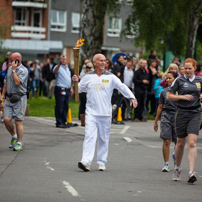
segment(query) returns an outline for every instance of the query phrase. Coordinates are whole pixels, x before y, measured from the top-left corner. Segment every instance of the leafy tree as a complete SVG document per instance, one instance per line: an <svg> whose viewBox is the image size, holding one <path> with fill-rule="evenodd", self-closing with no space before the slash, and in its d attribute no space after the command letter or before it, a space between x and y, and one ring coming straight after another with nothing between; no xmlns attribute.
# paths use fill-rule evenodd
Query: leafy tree
<svg viewBox="0 0 202 202"><path fill-rule="evenodd" d="M120 0L83 0L83 16L81 26L81 37L86 39L85 40L85 45L81 47L83 57L84 56L90 56L95 54L101 52L101 48L103 43L103 30L105 22L105 17L107 12L112 12L112 11L116 14L119 10L120 4L117 2Z"/></svg>
<svg viewBox="0 0 202 202"><path fill-rule="evenodd" d="M173 51L175 55L185 55L186 52L186 57L193 57L194 53L194 48L196 37L196 32L198 28L199 22L199 15L201 11L202 0L177 0L173 1L167 0L133 0L132 11L125 23L126 27L123 33L132 32L136 34L135 41L136 39L136 44L144 44L147 50L150 49L160 49L163 51L168 50L168 49Z"/></svg>

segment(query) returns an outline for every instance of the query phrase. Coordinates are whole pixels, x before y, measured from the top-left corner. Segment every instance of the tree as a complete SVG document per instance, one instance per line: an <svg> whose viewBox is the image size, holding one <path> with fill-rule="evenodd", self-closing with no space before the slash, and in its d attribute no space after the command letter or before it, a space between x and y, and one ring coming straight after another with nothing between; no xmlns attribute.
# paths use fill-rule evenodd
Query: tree
<svg viewBox="0 0 202 202"><path fill-rule="evenodd" d="M132 32L137 33L135 39L137 44L144 44L147 49L160 49L163 51L168 50L168 49L173 51L175 55L185 55L186 51L186 57L193 57L193 52L195 41L196 36L196 32L198 28L199 20L199 16L201 9L202 0L176 0L175 2L168 0L133 0L132 12L126 21L126 29L123 31L126 32L131 31L132 27ZM137 26L130 26L135 25Z"/></svg>
<svg viewBox="0 0 202 202"><path fill-rule="evenodd" d="M105 22L105 17L107 12L111 12L114 11L115 13L119 11L118 7L119 8L120 4L116 3L120 0L101 0L103 1L97 0L84 0L83 3L83 14L81 26L81 38L85 38L85 45L81 47L83 57L84 56L90 56L101 52L101 48L103 43L103 30Z"/></svg>

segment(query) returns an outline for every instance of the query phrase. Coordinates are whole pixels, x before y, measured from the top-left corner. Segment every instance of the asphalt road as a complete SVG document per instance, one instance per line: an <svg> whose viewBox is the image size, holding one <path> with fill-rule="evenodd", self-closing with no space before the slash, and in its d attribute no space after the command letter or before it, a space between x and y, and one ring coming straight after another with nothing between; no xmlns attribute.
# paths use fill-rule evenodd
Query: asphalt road
<svg viewBox="0 0 202 202"><path fill-rule="evenodd" d="M24 125L23 151L15 152L9 149L10 137L3 124L0 124L0 202L65 202L63 201L74 202L84 201L93 202L120 202L124 201L129 202L172 202L181 201L185 202L196 201L202 201L202 130L198 140L198 157L196 169L198 181L194 185L187 184L188 171L187 148L186 147L182 165L181 182L172 182L173 164L172 159L170 159L171 171L167 173L162 173L163 161L162 153L161 149L162 145L162 141L159 137L159 133L155 133L153 129L153 120L146 123L139 123L125 122L125 125L112 125L111 132L107 170L103 172L98 171L98 167L96 163L96 153L90 172L84 172L77 167L77 163L81 158L84 135L84 128L79 126L74 128L66 129L59 129L54 126L55 120L51 118L25 117ZM170 150L173 151L173 143ZM77 120L72 121L77 123Z"/></svg>

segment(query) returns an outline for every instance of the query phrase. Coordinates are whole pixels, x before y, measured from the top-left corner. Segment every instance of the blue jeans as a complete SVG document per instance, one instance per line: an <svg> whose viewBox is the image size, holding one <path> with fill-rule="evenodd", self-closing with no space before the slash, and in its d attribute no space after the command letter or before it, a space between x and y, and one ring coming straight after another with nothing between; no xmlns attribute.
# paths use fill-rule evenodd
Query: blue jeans
<svg viewBox="0 0 202 202"><path fill-rule="evenodd" d="M55 94L55 98L56 104L55 109L56 125L62 125L66 123L67 119L68 110L69 106L69 91L55 91L54 94Z"/></svg>

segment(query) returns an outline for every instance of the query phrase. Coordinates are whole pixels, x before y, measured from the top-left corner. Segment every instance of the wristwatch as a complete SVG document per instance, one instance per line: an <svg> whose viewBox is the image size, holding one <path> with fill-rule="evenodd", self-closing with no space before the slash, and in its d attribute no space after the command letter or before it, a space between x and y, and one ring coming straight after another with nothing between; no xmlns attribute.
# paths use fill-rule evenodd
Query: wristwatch
<svg viewBox="0 0 202 202"><path fill-rule="evenodd" d="M13 70L12 69L12 73L15 73L17 71Z"/></svg>
<svg viewBox="0 0 202 202"><path fill-rule="evenodd" d="M2 103L2 100L0 100L0 103Z"/></svg>

